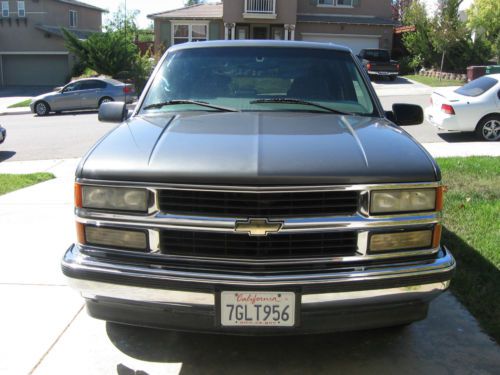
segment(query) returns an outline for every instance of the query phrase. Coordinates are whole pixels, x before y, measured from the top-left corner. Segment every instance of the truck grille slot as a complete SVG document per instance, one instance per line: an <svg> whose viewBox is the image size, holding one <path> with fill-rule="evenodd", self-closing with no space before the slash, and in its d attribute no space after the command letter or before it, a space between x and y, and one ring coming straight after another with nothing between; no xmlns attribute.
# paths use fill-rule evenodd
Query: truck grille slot
<svg viewBox="0 0 500 375"><path fill-rule="evenodd" d="M289 193L259 193L203 191L164 189L159 191L159 207L162 212L173 214L226 217L289 217L350 215L356 214L358 204L358 191L293 192Z"/></svg>
<svg viewBox="0 0 500 375"><path fill-rule="evenodd" d="M310 233L275 234L264 237L252 237L246 234L232 233L219 233L195 231L163 230L160 237L160 246L162 254L183 256L200 257L265 260L270 259L309 258L316 258L346 256L354 256L357 249L357 232L332 232Z"/></svg>

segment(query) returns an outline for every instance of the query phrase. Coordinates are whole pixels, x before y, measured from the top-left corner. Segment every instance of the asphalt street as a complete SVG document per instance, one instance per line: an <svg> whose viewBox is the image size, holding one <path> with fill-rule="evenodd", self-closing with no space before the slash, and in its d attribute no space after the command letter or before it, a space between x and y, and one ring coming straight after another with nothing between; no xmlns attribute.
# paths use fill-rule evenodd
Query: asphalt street
<svg viewBox="0 0 500 375"><path fill-rule="evenodd" d="M15 161L61 159L81 157L92 145L116 125L98 122L96 112L77 112L43 117L37 117L32 114L0 116L0 124L8 130L8 139L0 148L0 161ZM417 104L425 108L429 103L429 97L432 89L422 85L414 84L401 78L394 82L373 82L374 86L385 109L389 111L394 103L404 103ZM404 128L419 141L423 143L446 142L451 143L477 141L472 134L438 132L433 126L426 122L418 126L408 126Z"/></svg>

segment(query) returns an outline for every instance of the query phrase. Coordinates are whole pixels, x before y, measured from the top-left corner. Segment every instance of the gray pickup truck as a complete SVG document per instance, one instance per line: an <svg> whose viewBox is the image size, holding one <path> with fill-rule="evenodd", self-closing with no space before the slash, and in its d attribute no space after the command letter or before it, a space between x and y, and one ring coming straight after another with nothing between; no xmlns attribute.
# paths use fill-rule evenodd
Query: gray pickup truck
<svg viewBox="0 0 500 375"><path fill-rule="evenodd" d="M421 107L399 103L385 113L360 63L347 48L321 43L262 41L215 41L183 44L169 49L155 70L133 113L127 111L124 103L104 103L99 110L100 120L120 124L86 154L76 172L75 196L77 240L65 253L61 267L70 285L83 294L90 316L108 321L166 329L250 335L271 335L324 332L404 325L425 318L430 301L448 288L455 266L454 258L441 243L442 190L440 169L425 149L398 125L420 124L424 119Z"/></svg>
<svg viewBox="0 0 500 375"><path fill-rule="evenodd" d="M389 51L381 49L362 49L358 55L358 57L362 63L370 78L380 77L383 78L387 77L391 80L395 80L399 74L400 67L398 62L394 60L391 60Z"/></svg>

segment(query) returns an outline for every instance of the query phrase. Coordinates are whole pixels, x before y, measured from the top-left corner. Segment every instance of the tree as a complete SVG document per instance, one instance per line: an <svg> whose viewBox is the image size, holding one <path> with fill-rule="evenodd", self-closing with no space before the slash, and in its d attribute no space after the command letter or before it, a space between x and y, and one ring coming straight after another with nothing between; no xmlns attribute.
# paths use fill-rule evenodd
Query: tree
<svg viewBox="0 0 500 375"><path fill-rule="evenodd" d="M138 31L137 22L137 17L141 12L138 10L133 10L125 9L123 4L118 7L117 11L110 15L108 19L105 27L106 31L123 31L134 35Z"/></svg>
<svg viewBox="0 0 500 375"><path fill-rule="evenodd" d="M431 40L434 48L441 56L440 70L442 71L444 65L446 52L452 49L455 46L459 45L465 41L467 37L467 31L464 22L460 20L459 13L459 7L463 0L439 0L437 12L433 20L433 31Z"/></svg>
<svg viewBox="0 0 500 375"><path fill-rule="evenodd" d="M203 2L202 0L187 0L186 2L186 6L191 6L199 4Z"/></svg>
<svg viewBox="0 0 500 375"><path fill-rule="evenodd" d="M470 29L475 31L479 36L483 36L490 47L492 54L496 59L497 63L500 63L500 1L496 0L475 0L472 6L467 13L468 19L467 23Z"/></svg>
<svg viewBox="0 0 500 375"><path fill-rule="evenodd" d="M427 14L425 5L420 0L414 0L405 12L403 18L403 25L415 26L415 31L406 33L403 36L403 43L405 47L411 55L410 66L416 69L419 65L430 66L434 64L436 55L431 42L432 26Z"/></svg>
<svg viewBox="0 0 500 375"><path fill-rule="evenodd" d="M402 22L404 18L404 16L406 12L410 7L413 2L413 0L391 0L391 3L393 15L393 19L397 21Z"/></svg>

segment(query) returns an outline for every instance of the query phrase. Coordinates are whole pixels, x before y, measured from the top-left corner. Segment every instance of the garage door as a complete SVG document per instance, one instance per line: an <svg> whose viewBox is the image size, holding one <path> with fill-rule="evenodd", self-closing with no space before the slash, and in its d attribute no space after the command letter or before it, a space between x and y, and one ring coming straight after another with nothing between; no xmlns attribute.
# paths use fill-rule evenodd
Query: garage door
<svg viewBox="0 0 500 375"><path fill-rule="evenodd" d="M357 54L363 49L379 48L379 37L373 37L373 38L362 36L364 37L348 36L337 36L333 34L316 34L318 35L310 34L303 34L301 38L305 41L324 42L329 43L333 43L349 47L353 52L355 54Z"/></svg>
<svg viewBox="0 0 500 375"><path fill-rule="evenodd" d="M68 55L2 55L3 71L3 81L5 85L14 86L18 85L25 86L52 85L56 86L64 84L67 80L69 75Z"/></svg>

